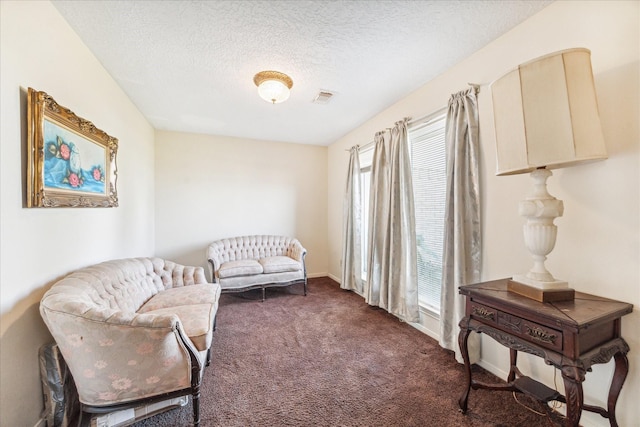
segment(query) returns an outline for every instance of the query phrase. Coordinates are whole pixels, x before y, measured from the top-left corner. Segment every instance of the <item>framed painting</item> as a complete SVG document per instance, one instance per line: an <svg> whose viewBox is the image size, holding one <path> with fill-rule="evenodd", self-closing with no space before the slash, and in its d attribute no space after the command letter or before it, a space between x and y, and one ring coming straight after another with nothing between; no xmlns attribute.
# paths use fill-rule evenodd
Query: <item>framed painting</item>
<svg viewBox="0 0 640 427"><path fill-rule="evenodd" d="M118 140L97 128L89 121L77 116L70 110L57 104L55 100L46 93L29 88L27 98L28 109L27 154L27 207L118 207L118 200L116 184L117 178L116 158L118 145Z"/></svg>

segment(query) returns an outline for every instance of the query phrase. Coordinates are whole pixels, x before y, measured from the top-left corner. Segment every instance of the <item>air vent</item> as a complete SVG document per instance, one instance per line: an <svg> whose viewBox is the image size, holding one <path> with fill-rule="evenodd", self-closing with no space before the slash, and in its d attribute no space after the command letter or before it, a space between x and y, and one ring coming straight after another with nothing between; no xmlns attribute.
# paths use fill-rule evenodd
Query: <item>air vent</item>
<svg viewBox="0 0 640 427"><path fill-rule="evenodd" d="M320 104L327 104L329 101L334 95L334 94L328 91L321 90L316 96L313 101L313 103Z"/></svg>

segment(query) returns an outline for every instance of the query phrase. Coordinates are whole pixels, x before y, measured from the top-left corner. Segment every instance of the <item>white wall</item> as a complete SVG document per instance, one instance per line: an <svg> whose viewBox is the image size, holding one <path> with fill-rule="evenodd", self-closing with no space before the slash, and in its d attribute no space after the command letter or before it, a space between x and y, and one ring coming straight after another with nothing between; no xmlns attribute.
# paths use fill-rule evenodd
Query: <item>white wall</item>
<svg viewBox="0 0 640 427"><path fill-rule="evenodd" d="M634 312L623 319L623 335L631 347L629 355L630 371L618 402L617 416L620 425L638 425L640 414L637 397L640 393L640 268L640 160L638 120L639 108L640 3L633 1L558 1L366 123L329 147L329 230L329 273L340 278L342 200L348 157L345 148L371 141L375 132L406 116L420 117L445 107L450 94L466 88L468 82L484 84L491 82L519 64L548 53L571 47L586 47L590 49L601 116L609 157L606 161L557 170L549 181L549 192L565 202L565 214L555 222L559 227L557 244L546 265L555 276L569 281L576 290L621 300L634 304ZM483 85L479 97L482 168L483 281L528 271L531 261L522 241L522 220L517 213L517 204L530 189L530 178L525 175L495 177L495 145L490 87ZM595 366L587 376L584 386L586 400L606 407L607 391L613 368L611 363ZM508 351L483 336L482 365L503 376L508 366ZM519 364L522 370L539 378L553 387L553 369L534 357L522 355ZM609 425L605 419L596 414L584 413L581 422L585 425ZM558 374L558 385L562 391L562 382Z"/></svg>
<svg viewBox="0 0 640 427"><path fill-rule="evenodd" d="M154 250L153 129L49 2L39 1L0 1L0 91L1 95L0 164L0 228L1 232L0 273L1 328L0 387L0 426L33 426L39 418L43 405L37 353L40 346L51 339L38 311L39 299L54 280L76 268L111 258L152 255ZM25 186L24 173L26 162L26 87L47 92L59 103L119 140L118 161L118 191L120 207L108 209L28 209L23 207Z"/></svg>
<svg viewBox="0 0 640 427"><path fill-rule="evenodd" d="M156 179L155 183L156 217L156 255L185 264L206 266L205 250L210 242L221 238L257 234L273 234L297 237L308 251L306 260L309 277L327 275L327 147L162 131L156 133Z"/></svg>

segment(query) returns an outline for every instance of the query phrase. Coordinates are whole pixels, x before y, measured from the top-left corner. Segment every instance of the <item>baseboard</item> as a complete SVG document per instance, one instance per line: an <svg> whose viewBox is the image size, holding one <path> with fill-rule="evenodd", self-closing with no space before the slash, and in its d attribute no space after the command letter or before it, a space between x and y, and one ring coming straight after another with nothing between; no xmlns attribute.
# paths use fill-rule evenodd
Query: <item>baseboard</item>
<svg viewBox="0 0 640 427"><path fill-rule="evenodd" d="M307 274L307 278L315 278L326 277L329 275L325 272L322 272L318 273L309 273Z"/></svg>
<svg viewBox="0 0 640 427"><path fill-rule="evenodd" d="M423 333L437 341L439 340L439 336L421 324L412 322L407 322L409 325L417 329Z"/></svg>
<svg viewBox="0 0 640 427"><path fill-rule="evenodd" d="M341 279L331 274L326 274L323 276L327 276L338 283L339 284L341 284Z"/></svg>
<svg viewBox="0 0 640 427"><path fill-rule="evenodd" d="M509 372L492 364L485 361L485 360L481 358L477 363L479 366L496 376L502 379L506 379L508 375Z"/></svg>
<svg viewBox="0 0 640 427"><path fill-rule="evenodd" d="M36 423L34 426L35 427L47 427L47 424L45 419L44 418L40 418Z"/></svg>

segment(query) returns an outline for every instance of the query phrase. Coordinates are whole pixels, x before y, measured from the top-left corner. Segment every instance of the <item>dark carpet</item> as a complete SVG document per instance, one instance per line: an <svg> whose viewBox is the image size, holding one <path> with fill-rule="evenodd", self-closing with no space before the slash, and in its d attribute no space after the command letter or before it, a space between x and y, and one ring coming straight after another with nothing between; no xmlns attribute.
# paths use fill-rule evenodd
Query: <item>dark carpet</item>
<svg viewBox="0 0 640 427"><path fill-rule="evenodd" d="M221 296L214 339L211 365L205 370L201 398L201 423L202 427L219 426L354 426L550 426L556 424L545 416L536 414L514 401L512 393L472 390L466 416L459 412L457 401L464 385L463 366L456 362L452 352L442 349L436 341L381 309L369 306L357 294L340 289L336 282L327 278L309 279L309 293L303 297L301 286L268 289L266 302L262 303L259 290L240 294L225 294ZM186 407L174 409L136 423L135 427L166 426L179 427L192 425L192 410L190 402ZM478 366L473 366L474 378L488 382L501 381ZM520 395L518 400L543 413L537 402Z"/></svg>

